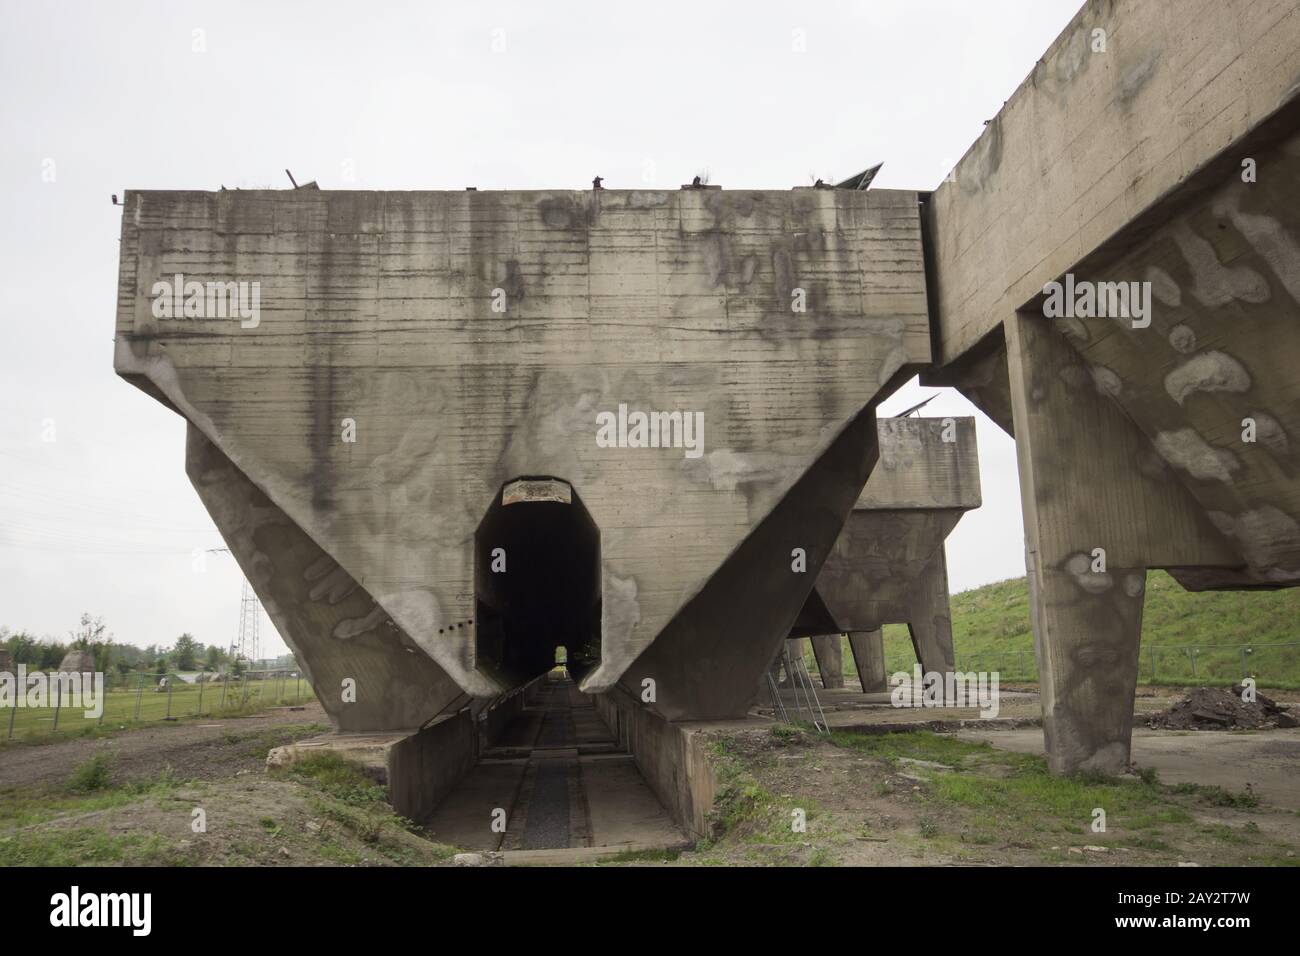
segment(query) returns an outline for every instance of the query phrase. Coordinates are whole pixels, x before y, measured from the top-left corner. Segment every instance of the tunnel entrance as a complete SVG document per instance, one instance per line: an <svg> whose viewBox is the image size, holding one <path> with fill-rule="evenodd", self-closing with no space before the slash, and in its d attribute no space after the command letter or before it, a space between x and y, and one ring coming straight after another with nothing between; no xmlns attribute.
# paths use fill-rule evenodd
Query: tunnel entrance
<svg viewBox="0 0 1300 956"><path fill-rule="evenodd" d="M555 668L560 647L567 671L577 681L599 664L601 631L600 537L598 528L572 486L564 480L548 476L524 476L504 484L475 532L476 666L506 686L515 688Z"/></svg>

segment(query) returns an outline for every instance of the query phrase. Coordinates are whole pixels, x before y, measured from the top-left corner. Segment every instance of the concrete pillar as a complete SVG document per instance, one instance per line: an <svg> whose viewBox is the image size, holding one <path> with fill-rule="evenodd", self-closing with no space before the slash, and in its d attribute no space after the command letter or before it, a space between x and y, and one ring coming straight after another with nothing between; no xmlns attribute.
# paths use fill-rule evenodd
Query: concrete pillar
<svg viewBox="0 0 1300 956"><path fill-rule="evenodd" d="M917 658L925 672L946 673L954 669L954 654L945 551L941 544L923 574L917 579L910 603L908 626Z"/></svg>
<svg viewBox="0 0 1300 956"><path fill-rule="evenodd" d="M1147 486L1131 466L1142 448L1122 412L1091 388L1070 385L1091 380L1061 334L1043 317L1019 312L1006 323L1011 388L1026 540L1026 560L1048 764L1054 772L1071 773L1083 770L1118 773L1128 766L1145 580L1144 556L1151 550L1146 541L1167 517L1169 492Z"/></svg>
<svg viewBox="0 0 1300 956"><path fill-rule="evenodd" d="M848 634L851 649L863 692L868 693L879 693L888 690L883 643L883 633L881 628L869 631L852 631Z"/></svg>
<svg viewBox="0 0 1300 956"><path fill-rule="evenodd" d="M842 649L841 635L835 634L811 637L813 651L824 689L844 688Z"/></svg>
<svg viewBox="0 0 1300 956"><path fill-rule="evenodd" d="M778 657L778 664L783 664L787 660L793 664L805 657L805 638L791 638L786 641L784 647L784 657ZM784 680L779 684L783 688L793 687L792 676L788 667L785 668Z"/></svg>

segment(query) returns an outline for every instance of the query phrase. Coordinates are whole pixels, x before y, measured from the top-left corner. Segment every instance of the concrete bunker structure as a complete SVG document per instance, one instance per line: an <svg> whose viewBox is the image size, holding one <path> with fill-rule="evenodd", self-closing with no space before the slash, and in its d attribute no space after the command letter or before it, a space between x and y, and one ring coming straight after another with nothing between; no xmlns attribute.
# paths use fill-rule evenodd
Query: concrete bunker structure
<svg viewBox="0 0 1300 956"><path fill-rule="evenodd" d="M562 643L586 694L621 693L668 721L744 717L764 668L791 628L877 459L876 403L931 359L918 193L812 189L734 192L691 188L675 191L349 193L313 190L126 193L115 369L188 420L187 473L256 592L311 680L340 732L387 735L399 765L447 764L434 750L466 745L461 715L483 722L545 671Z"/></svg>
<svg viewBox="0 0 1300 956"><path fill-rule="evenodd" d="M780 643L818 614L859 635L898 616L912 623L921 660L951 661L939 614L942 539L979 494L969 481L946 490L929 474L914 490L934 506L860 507L881 450L875 406L909 377L959 389L1017 439L1033 621L1049 764L1059 772L1127 766L1146 568L1167 568L1188 588L1277 588L1300 584L1300 365L1300 9L1269 3L1199 6L1195 29L1138 0L1089 0L935 193L870 189L483 192L127 191L123 211L115 370L188 420L186 472L339 731L387 735L388 763L413 782L408 813L428 808L446 781L471 764L486 732L521 702L561 636L595 708L680 820L700 824L708 788L685 791L677 770L700 761L689 724L742 717ZM1058 315L1052 284L1092 291L1089 308ZM540 634L519 625L556 589L567 595ZM567 529L558 557L543 546L546 510ZM894 570L927 588L901 601ZM1097 315L1098 292L1123 314Z"/></svg>

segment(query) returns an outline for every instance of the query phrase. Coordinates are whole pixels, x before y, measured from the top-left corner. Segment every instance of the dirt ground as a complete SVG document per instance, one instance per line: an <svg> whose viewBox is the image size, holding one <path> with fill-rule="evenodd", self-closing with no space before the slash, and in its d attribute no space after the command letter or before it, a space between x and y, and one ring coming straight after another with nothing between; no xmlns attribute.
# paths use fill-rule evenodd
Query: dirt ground
<svg viewBox="0 0 1300 956"><path fill-rule="evenodd" d="M255 717L151 726L98 739L82 738L0 749L0 865L429 865L447 862L454 850L426 838L388 809L383 789L350 766L326 767L322 777L265 769L267 750L328 729L323 712L314 704L301 710L282 710Z"/></svg>
<svg viewBox="0 0 1300 956"><path fill-rule="evenodd" d="M1232 791L1203 786L1174 786L1133 776L1109 782L1064 780L1045 774L1040 758L948 734L912 733L873 735L838 733L830 739L801 731L794 734L756 731L719 739L718 747L732 770L718 809L720 837L678 858L677 864L826 865L872 866L917 865L1295 865L1300 863L1300 814L1242 791L1243 780L1234 777ZM1008 732L1042 740L1038 729L981 733L990 740ZM1093 831L1096 808L1106 810L1105 832ZM806 818L806 832L795 832L791 820L799 809ZM1257 744L1256 752L1287 742L1272 737Z"/></svg>
<svg viewBox="0 0 1300 956"><path fill-rule="evenodd" d="M264 765L267 747L258 748L253 742L267 733L291 732L295 728L303 728L303 735L328 730L328 720L319 704L314 702L295 709L283 708L252 717L160 723L104 737L81 737L40 744L15 744L0 749L0 791L7 787L64 781L75 769L96 754L111 755L111 779L114 784L153 779L168 766L182 779L210 780L233 776L236 772L258 770Z"/></svg>
<svg viewBox="0 0 1300 956"><path fill-rule="evenodd" d="M1133 759L1146 775L1095 781L1054 778L1043 770L1041 729L1013 723L952 732L864 733L876 713L864 710L852 724L827 737L785 726L770 726L712 739L721 783L714 836L686 852L640 852L611 862L638 865L1233 865L1296 865L1300 859L1300 729L1237 733L1135 730ZM267 772L267 750L319 732L327 726L317 705L255 717L152 726L99 737L0 748L0 865L447 865L454 851L391 813L381 788L350 766ZM1093 830L1097 809L1105 811L1105 831Z"/></svg>
<svg viewBox="0 0 1300 956"><path fill-rule="evenodd" d="M1172 731L1135 727L1132 740L1132 760L1138 767L1154 769L1162 781L1172 784L1195 783L1221 787L1230 790L1249 790L1271 805L1300 812L1300 729L1282 729L1263 731ZM993 732L963 731L959 734L965 739L985 741L998 748L1029 754L1043 754L1043 738L1040 730L1013 729Z"/></svg>

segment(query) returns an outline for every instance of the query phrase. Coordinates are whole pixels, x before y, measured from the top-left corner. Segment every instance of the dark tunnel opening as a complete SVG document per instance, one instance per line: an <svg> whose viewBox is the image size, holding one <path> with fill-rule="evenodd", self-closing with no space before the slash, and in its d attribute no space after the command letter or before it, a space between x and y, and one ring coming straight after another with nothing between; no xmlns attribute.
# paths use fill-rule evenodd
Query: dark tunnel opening
<svg viewBox="0 0 1300 956"><path fill-rule="evenodd" d="M475 533L476 652L478 668L509 687L516 687L556 667L557 648L564 648L565 667L577 682L599 663L601 631L600 531L571 484L556 478L527 476L503 484Z"/></svg>

